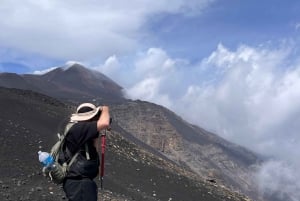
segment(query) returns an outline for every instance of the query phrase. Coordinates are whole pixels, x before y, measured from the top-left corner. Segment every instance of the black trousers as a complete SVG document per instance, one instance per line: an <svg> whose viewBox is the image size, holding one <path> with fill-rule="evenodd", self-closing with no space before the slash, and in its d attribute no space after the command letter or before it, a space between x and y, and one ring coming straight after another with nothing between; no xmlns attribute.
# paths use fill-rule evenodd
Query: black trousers
<svg viewBox="0 0 300 201"><path fill-rule="evenodd" d="M84 178L84 179L77 180L73 179L66 179L63 186L64 192L66 193L66 197L67 197L69 201L97 201L97 197L98 191L96 183L92 180L88 178Z"/></svg>

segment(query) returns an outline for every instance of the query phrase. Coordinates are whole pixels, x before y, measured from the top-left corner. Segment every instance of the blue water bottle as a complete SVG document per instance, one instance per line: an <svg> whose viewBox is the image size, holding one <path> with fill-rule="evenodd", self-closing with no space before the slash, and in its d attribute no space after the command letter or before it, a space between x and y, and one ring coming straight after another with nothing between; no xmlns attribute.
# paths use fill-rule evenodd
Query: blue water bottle
<svg viewBox="0 0 300 201"><path fill-rule="evenodd" d="M49 153L40 151L38 152L39 158L39 160L45 168L50 169L52 169L54 165L54 159Z"/></svg>

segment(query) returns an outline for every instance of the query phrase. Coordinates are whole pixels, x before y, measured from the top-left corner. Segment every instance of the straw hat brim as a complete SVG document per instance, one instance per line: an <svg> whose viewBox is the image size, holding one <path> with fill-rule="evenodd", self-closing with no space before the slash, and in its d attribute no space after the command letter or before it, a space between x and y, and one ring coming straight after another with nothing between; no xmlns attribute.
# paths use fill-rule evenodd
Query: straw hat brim
<svg viewBox="0 0 300 201"><path fill-rule="evenodd" d="M82 121L86 121L91 119L98 114L98 113L101 109L101 107L98 107L93 110L88 112L82 113L76 113L72 114L70 120L73 122Z"/></svg>

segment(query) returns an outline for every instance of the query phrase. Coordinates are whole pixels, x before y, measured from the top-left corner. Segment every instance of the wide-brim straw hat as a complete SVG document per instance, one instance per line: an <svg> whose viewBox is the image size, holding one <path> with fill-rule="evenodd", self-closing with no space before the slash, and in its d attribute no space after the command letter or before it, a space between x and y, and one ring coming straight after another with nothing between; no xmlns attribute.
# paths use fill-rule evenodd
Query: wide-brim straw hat
<svg viewBox="0 0 300 201"><path fill-rule="evenodd" d="M70 120L73 122L82 121L86 121L91 119L99 113L99 110L100 112L102 108L101 107L97 107L94 105L90 103L84 103L80 105L79 105L76 110L76 113L72 114Z"/></svg>

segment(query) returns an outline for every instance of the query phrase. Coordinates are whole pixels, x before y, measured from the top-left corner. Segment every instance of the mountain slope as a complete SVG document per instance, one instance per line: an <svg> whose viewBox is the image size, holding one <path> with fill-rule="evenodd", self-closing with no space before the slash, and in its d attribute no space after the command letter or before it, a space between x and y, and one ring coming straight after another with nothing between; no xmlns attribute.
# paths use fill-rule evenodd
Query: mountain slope
<svg viewBox="0 0 300 201"><path fill-rule="evenodd" d="M238 146L200 128L186 122L172 112L160 106L151 103L139 101L130 101L114 107L114 118L117 124L128 132L152 147L159 151L171 160L177 163L189 168L204 178L218 180L216 182L229 186L233 189L244 193L257 199L257 188L253 180L255 167L259 165L262 161L258 156L242 147Z"/></svg>
<svg viewBox="0 0 300 201"><path fill-rule="evenodd" d="M13 88L26 89L38 90L38 88L37 88L25 79L24 78L23 76L13 73L0 73L0 86L5 87Z"/></svg>
<svg viewBox="0 0 300 201"><path fill-rule="evenodd" d="M19 90L15 89L0 88L0 106L6 106L2 108L0 115L0 136L1 140L0 153L0 160L4 165L0 166L0 183L2 187L0 190L0 200L28 200L32 201L43 200L65 200L64 194L61 188L47 181L41 174L41 166L38 161L37 150L49 150L51 146L56 140L56 133L75 108L71 105L67 105L47 96L30 91ZM113 200L117 201L132 200L158 201L162 200L183 201L196 201L200 200L211 201L231 201L246 200L246 198L230 191L223 187L206 181L189 171L143 149L142 146L138 146L121 136L126 135L118 131L113 123L113 131L108 134L108 140L106 163L106 174L104 182L105 190L99 192L100 197L104 200Z"/></svg>

